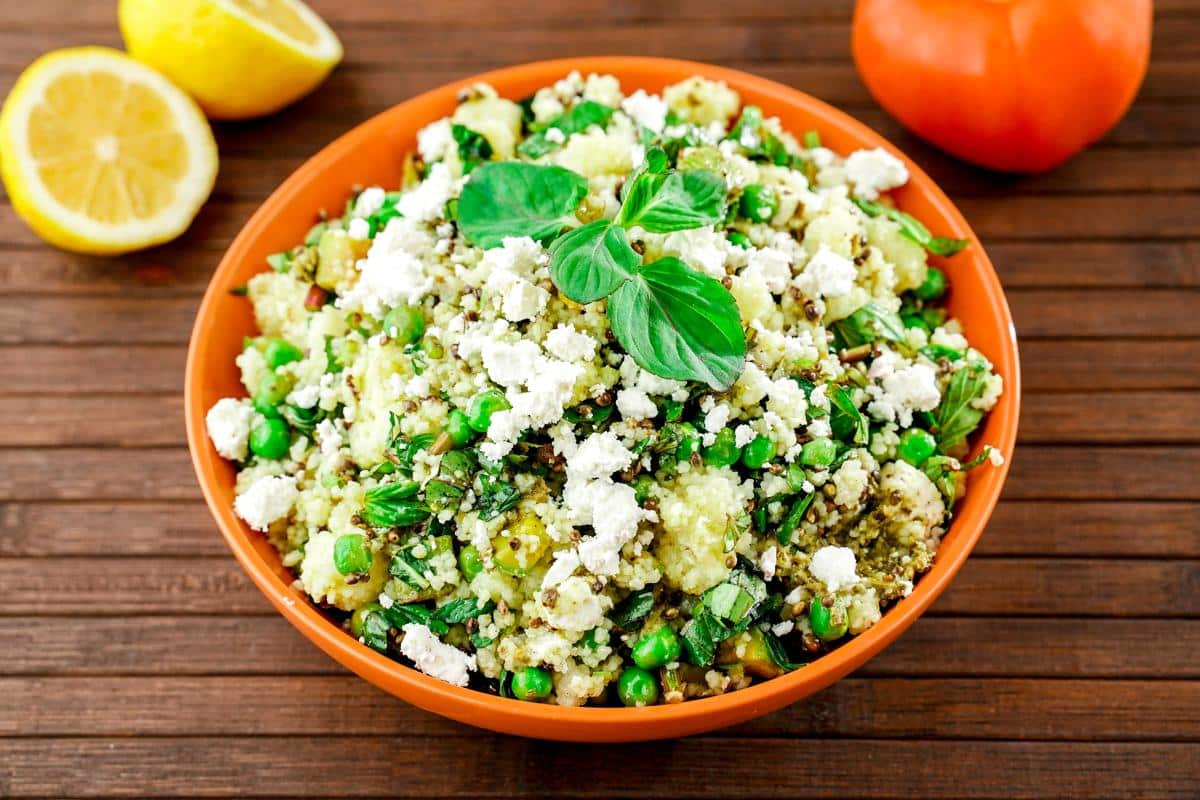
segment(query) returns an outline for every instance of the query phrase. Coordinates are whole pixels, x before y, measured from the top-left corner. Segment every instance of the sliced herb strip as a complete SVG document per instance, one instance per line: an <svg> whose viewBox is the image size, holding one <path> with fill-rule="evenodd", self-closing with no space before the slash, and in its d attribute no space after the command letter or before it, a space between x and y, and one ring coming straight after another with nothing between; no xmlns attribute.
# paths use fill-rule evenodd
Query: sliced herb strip
<svg viewBox="0 0 1200 800"><path fill-rule="evenodd" d="M569 110L549 122L545 129L526 138L517 148L517 152L527 158L536 159L548 154L558 148L570 135L582 132L594 125L602 128L607 125L616 109L590 100L582 100ZM559 131L562 135L562 141L555 141L545 135L551 129Z"/></svg>
<svg viewBox="0 0 1200 800"><path fill-rule="evenodd" d="M515 162L486 162L473 170L460 196L458 204L458 221L463 234L470 243L485 249L501 246L504 238L528 236L544 244L554 238L574 219L575 210L589 190L586 178L564 168Z"/></svg>
<svg viewBox="0 0 1200 800"><path fill-rule="evenodd" d="M599 219L569 232L553 242L550 248L551 257L550 272L555 285L569 298L580 303L590 303L608 296L624 281L634 275L642 259L631 247L624 229L605 219Z"/></svg>
<svg viewBox="0 0 1200 800"><path fill-rule="evenodd" d="M781 545L788 545L803 519L804 515L815 499L815 492L810 492L796 500L786 516L782 521L777 531L777 539Z"/></svg>
<svg viewBox="0 0 1200 800"><path fill-rule="evenodd" d="M726 631L724 627L705 606L698 606L693 616L681 629L680 634L688 661L696 666L707 667L713 663L718 645L725 637Z"/></svg>
<svg viewBox="0 0 1200 800"><path fill-rule="evenodd" d="M481 482L481 492L478 505L480 519L486 521L494 518L514 507L520 499L521 495L520 490L508 483L497 480L488 475L484 474L480 476Z"/></svg>
<svg viewBox="0 0 1200 800"><path fill-rule="evenodd" d="M965 356L964 352L953 348L942 345L928 345L919 349L919 352L934 362L944 358L950 361L956 361L960 360Z"/></svg>
<svg viewBox="0 0 1200 800"><path fill-rule="evenodd" d="M382 611L375 610L366 612L363 616L362 622L361 637L368 646L380 652L386 652L388 648L388 634L392 624Z"/></svg>
<svg viewBox="0 0 1200 800"><path fill-rule="evenodd" d="M838 386L833 388L828 394L831 406L830 417L830 423L832 431L837 438L856 445L865 445L868 440L869 430L867 420L853 403L850 391L845 387Z"/></svg>
<svg viewBox="0 0 1200 800"><path fill-rule="evenodd" d="M882 339L894 342L906 342L905 326L897 313L885 309L874 303L867 303L849 316L829 325L845 348L853 348Z"/></svg>
<svg viewBox="0 0 1200 800"><path fill-rule="evenodd" d="M427 588L430 584L424 573L425 567L423 561L414 555L411 548L406 548L395 551L388 568L389 575L396 578L415 590L421 590Z"/></svg>
<svg viewBox="0 0 1200 800"><path fill-rule="evenodd" d="M954 373L935 413L936 423L935 433L939 446L944 452L961 444L981 423L984 413L970 404L981 396L987 388L988 373L983 363L972 363Z"/></svg>
<svg viewBox="0 0 1200 800"><path fill-rule="evenodd" d="M764 645L771 662L776 666L785 671L791 671L802 665L791 661L789 656L785 648L779 638L769 631L763 631L762 634Z"/></svg>
<svg viewBox="0 0 1200 800"><path fill-rule="evenodd" d="M457 151L462 165L463 175L469 174L480 163L490 160L493 154L493 149L489 141L481 134L465 126L458 124L453 124L451 129L453 137L457 145Z"/></svg>
<svg viewBox="0 0 1200 800"><path fill-rule="evenodd" d="M717 281L692 269L677 258L665 258L641 267L636 278L624 282L609 298L607 312L614 333L623 347L643 369L662 377L703 382L718 390L728 389L742 372L745 359L745 340L739 313L732 295Z"/></svg>
<svg viewBox="0 0 1200 800"><path fill-rule="evenodd" d="M424 625L430 629L434 634L443 635L449 632L449 626L444 622L436 618L429 609L422 605L416 604L406 604L404 605L394 605L384 610L384 613L393 627L400 628L407 624L415 624Z"/></svg>
<svg viewBox="0 0 1200 800"><path fill-rule="evenodd" d="M432 614L433 618L449 624L462 624L473 618L492 611L496 605L490 601L481 602L476 598L463 598L450 601L434 610Z"/></svg>
<svg viewBox="0 0 1200 800"><path fill-rule="evenodd" d="M630 594L613 608L608 614L609 619L617 626L628 631L633 630L650 612L655 604L653 589L645 589Z"/></svg>
<svg viewBox="0 0 1200 800"><path fill-rule="evenodd" d="M372 488L366 492L360 516L369 525L382 528L411 526L424 521L431 513L429 507L413 497L419 487L414 481L402 481Z"/></svg>
<svg viewBox="0 0 1200 800"><path fill-rule="evenodd" d="M852 198L853 202L869 216L874 217L882 215L898 224L903 235L921 246L934 255L945 256L954 255L970 244L969 240L933 236L931 232L917 219L897 209L859 198Z"/></svg>

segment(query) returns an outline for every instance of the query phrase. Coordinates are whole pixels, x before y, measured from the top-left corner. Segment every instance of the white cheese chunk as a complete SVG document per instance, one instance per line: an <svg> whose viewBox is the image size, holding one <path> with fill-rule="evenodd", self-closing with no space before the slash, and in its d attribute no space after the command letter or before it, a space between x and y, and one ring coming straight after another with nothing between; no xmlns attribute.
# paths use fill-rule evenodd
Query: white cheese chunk
<svg viewBox="0 0 1200 800"><path fill-rule="evenodd" d="M220 400L211 407L206 416L206 427L210 438L219 454L226 459L241 461L248 456L248 439L254 414L254 410L250 403L233 398L225 398Z"/></svg>
<svg viewBox="0 0 1200 800"><path fill-rule="evenodd" d="M469 673L477 669L475 656L467 654L441 641L424 625L410 623L403 626L404 635L400 646L401 654L413 661L421 672L451 684L464 687L469 684Z"/></svg>

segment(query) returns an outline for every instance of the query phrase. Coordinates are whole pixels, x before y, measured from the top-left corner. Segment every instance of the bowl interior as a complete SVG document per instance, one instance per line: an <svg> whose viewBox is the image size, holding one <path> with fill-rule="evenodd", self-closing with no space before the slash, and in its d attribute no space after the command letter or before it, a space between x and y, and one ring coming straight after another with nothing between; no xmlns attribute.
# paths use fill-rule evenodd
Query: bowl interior
<svg viewBox="0 0 1200 800"><path fill-rule="evenodd" d="M962 320L967 336L1005 379L1005 393L974 441L991 443L1010 459L1015 441L1020 390L1016 341L1009 310L992 266L963 218L927 175L870 129L809 95L748 74L697 63L656 59L618 57L573 59L522 65L464 80L409 100L362 124L320 152L277 189L241 231L216 270L199 311L191 339L185 384L189 446L203 492L222 532L240 562L269 599L299 630L343 665L411 703L458 720L504 732L543 738L602 741L660 738L712 729L764 714L821 689L860 665L903 631L945 587L979 537L999 495L1008 466L975 470L932 567L909 597L891 607L874 627L831 653L792 673L724 696L642 709L560 708L493 697L434 680L359 644L311 605L266 539L247 528L232 511L235 468L218 456L205 435L203 415L220 397L245 395L234 362L244 336L256 333L249 302L229 292L266 268L266 255L289 248L304 236L319 209L341 210L352 185L399 186L404 153L415 148L416 132L427 123L454 111L457 90L478 80L489 82L506 98L522 98L573 70L616 74L626 92L639 88L654 92L693 74L723 80L791 131L818 130L825 145L843 154L862 147L884 146L906 161L913 178L895 194L898 205L924 222L937 235L971 238L973 245L951 259L931 259L949 273L949 312Z"/></svg>

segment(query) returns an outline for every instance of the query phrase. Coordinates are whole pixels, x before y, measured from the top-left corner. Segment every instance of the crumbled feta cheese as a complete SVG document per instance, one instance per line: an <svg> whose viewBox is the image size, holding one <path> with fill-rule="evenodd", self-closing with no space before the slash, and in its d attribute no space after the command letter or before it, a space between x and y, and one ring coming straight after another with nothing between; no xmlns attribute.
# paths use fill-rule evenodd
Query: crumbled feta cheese
<svg viewBox="0 0 1200 800"><path fill-rule="evenodd" d="M554 90L547 88L537 90L531 105L531 109L537 122L547 122L564 113L565 109L563 103L555 94Z"/></svg>
<svg viewBox="0 0 1200 800"><path fill-rule="evenodd" d="M549 127L544 132L544 137L547 142L557 144L561 144L565 142L567 137L561 129L556 127Z"/></svg>
<svg viewBox="0 0 1200 800"><path fill-rule="evenodd" d="M317 384L311 384L294 389L287 395L286 402L304 409L310 409L316 405L320 397L321 387Z"/></svg>
<svg viewBox="0 0 1200 800"><path fill-rule="evenodd" d="M570 479L563 495L579 524L591 524L595 533L579 545L578 551L582 564L596 575L613 575L619 568L621 548L636 536L638 523L651 515L637 504L634 490L630 485L613 482L610 478L589 481L581 487L573 487Z"/></svg>
<svg viewBox="0 0 1200 800"><path fill-rule="evenodd" d="M874 360L867 376L879 381L867 387L867 393L871 399L866 409L873 418L887 422L897 421L902 428L912 425L913 411L930 411L937 407L941 397L934 368L926 364L918 363L896 369L896 364L899 358L893 351L887 351Z"/></svg>
<svg viewBox="0 0 1200 800"><path fill-rule="evenodd" d="M631 356L626 356L621 360L620 369L622 378L621 382L624 387L638 389L652 396L668 396L679 403L687 400L689 393L685 382L673 379L659 377L639 367Z"/></svg>
<svg viewBox="0 0 1200 800"><path fill-rule="evenodd" d="M618 410L624 419L634 420L651 419L657 416L658 410L656 406L646 393L640 389L633 388L631 389L622 389L617 393L616 402Z"/></svg>
<svg viewBox="0 0 1200 800"><path fill-rule="evenodd" d="M426 164L431 164L444 160L457 150L457 145L453 137L451 119L443 118L427 125L419 130L417 135L419 155Z"/></svg>
<svg viewBox="0 0 1200 800"><path fill-rule="evenodd" d="M758 277L772 294L781 294L786 291L789 283L793 278L789 259L786 253L774 248L768 247L753 251L748 255L747 266L742 270L742 275L752 274Z"/></svg>
<svg viewBox="0 0 1200 800"><path fill-rule="evenodd" d="M853 551L846 547L824 546L814 553L808 567L809 572L815 579L824 583L828 592L834 593L857 584L860 580L856 573L856 559Z"/></svg>
<svg viewBox="0 0 1200 800"><path fill-rule="evenodd" d="M999 467L1005 463L1005 459L1002 453L996 448L989 445L987 448L987 457L989 462L992 466Z"/></svg>
<svg viewBox="0 0 1200 800"><path fill-rule="evenodd" d="M547 351L557 358L567 362L586 361L593 358L598 347L596 340L587 334L578 332L572 324L560 324L546 336L545 345Z"/></svg>
<svg viewBox="0 0 1200 800"><path fill-rule="evenodd" d="M432 278L426 274L423 262L408 249L411 243L405 238L409 222L396 217L373 240L366 259L360 260L357 265L360 272L359 281L337 301L338 307L348 309L360 308L371 316L382 317L388 309L403 304L415 304L432 289Z"/></svg>
<svg viewBox="0 0 1200 800"><path fill-rule="evenodd" d="M402 628L404 635L400 646L401 654L413 661L421 672L451 684L466 687L470 679L468 673L477 669L475 657L439 640L427 626L409 622Z"/></svg>
<svg viewBox="0 0 1200 800"><path fill-rule="evenodd" d="M771 580L775 577L777 565L777 550L775 546L771 545L760 555L759 566L765 580Z"/></svg>
<svg viewBox="0 0 1200 800"><path fill-rule="evenodd" d="M657 95L647 93L640 89L625 98L621 105L622 110L639 125L649 129L656 134L661 133L665 125L668 109L667 104Z"/></svg>
<svg viewBox="0 0 1200 800"><path fill-rule="evenodd" d="M356 199L352 212L352 219L364 219L376 213L382 206L386 198L386 192L382 187L373 186L363 190Z"/></svg>
<svg viewBox="0 0 1200 800"><path fill-rule="evenodd" d="M504 295L502 310L503 315L511 321L516 322L533 319L541 314L549 300L550 294L546 290L523 279L518 278L511 283Z"/></svg>
<svg viewBox="0 0 1200 800"><path fill-rule="evenodd" d="M772 382L768 391L767 410L776 413L787 424L794 428L802 427L806 421L807 407L807 400L803 390L798 383L790 378L781 378Z"/></svg>
<svg viewBox="0 0 1200 800"><path fill-rule="evenodd" d="M771 627L771 630L774 635L782 637L793 631L795 627L794 621L789 619L776 624Z"/></svg>
<svg viewBox="0 0 1200 800"><path fill-rule="evenodd" d="M533 374L536 368L544 358L538 345L534 342L522 339L512 343L502 341L488 340L484 343L481 354L484 366L490 379L501 386L512 387L523 385Z"/></svg>
<svg viewBox="0 0 1200 800"><path fill-rule="evenodd" d="M847 180L854 184L854 194L868 200L876 200L880 193L899 187L908 181L909 173L903 162L882 148L875 148L871 150L859 150L852 153L845 161L845 172Z"/></svg>
<svg viewBox="0 0 1200 800"><path fill-rule="evenodd" d="M822 243L815 254L810 258L802 273L794 279L793 284L810 297L817 298L828 297L833 298L845 296L852 290L857 276L857 270L853 262L835 252L827 244Z"/></svg>
<svg viewBox="0 0 1200 800"><path fill-rule="evenodd" d="M272 523L287 516L299 495L294 477L264 476L255 481L247 490L235 499L234 507L236 512L252 529L262 532L266 532Z"/></svg>
<svg viewBox="0 0 1200 800"><path fill-rule="evenodd" d="M350 219L347 229L347 234L351 239L360 241L368 239L370 235L370 226L366 219L359 218Z"/></svg>
<svg viewBox="0 0 1200 800"><path fill-rule="evenodd" d="M747 424L741 424L735 428L735 445L740 449L755 439L757 435L753 428Z"/></svg>
<svg viewBox="0 0 1200 800"><path fill-rule="evenodd" d="M721 403L713 406L707 413L704 420L704 426L705 430L713 434L718 433L723 430L730 418L732 411L731 407L726 403Z"/></svg>
<svg viewBox="0 0 1200 800"><path fill-rule="evenodd" d="M248 456L248 439L255 409L248 403L234 398L225 398L220 400L211 407L206 416L206 428L217 452L224 458L240 461Z"/></svg>
<svg viewBox="0 0 1200 800"><path fill-rule="evenodd" d="M437 220L443 216L446 204L457 195L461 187L461 182L453 177L448 166L443 162L432 164L424 181L402 194L397 203L397 209L403 216L412 220L426 222Z"/></svg>
<svg viewBox="0 0 1200 800"><path fill-rule="evenodd" d="M623 445L615 433L608 431L593 434L580 444L575 454L566 464L568 478L576 478L584 480L608 477L615 472L626 469L633 463L634 454Z"/></svg>
<svg viewBox="0 0 1200 800"><path fill-rule="evenodd" d="M662 243L663 255L676 256L692 267L717 279L722 279L727 275L724 268L728 244L724 235L709 227L678 231L668 234Z"/></svg>
<svg viewBox="0 0 1200 800"><path fill-rule="evenodd" d="M315 430L316 439L320 446L322 455L326 457L336 454L344 444L344 427L341 421L333 421L326 418L318 423Z"/></svg>
<svg viewBox="0 0 1200 800"><path fill-rule="evenodd" d="M573 549L565 549L554 552L554 560L546 572L541 585L543 589L554 588L572 575L581 564L578 553Z"/></svg>

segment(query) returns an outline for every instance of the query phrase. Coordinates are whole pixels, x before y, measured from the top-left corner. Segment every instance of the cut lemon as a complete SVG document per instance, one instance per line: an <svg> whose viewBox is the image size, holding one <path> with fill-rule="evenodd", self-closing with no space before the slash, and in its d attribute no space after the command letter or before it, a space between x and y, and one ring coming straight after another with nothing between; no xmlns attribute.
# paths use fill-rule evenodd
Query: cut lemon
<svg viewBox="0 0 1200 800"><path fill-rule="evenodd" d="M120 27L129 53L163 73L195 98L210 118L237 119L264 115L278 110L315 88L342 59L342 46L333 31L300 0L121 0L118 11Z"/></svg>
<svg viewBox="0 0 1200 800"><path fill-rule="evenodd" d="M65 249L96 254L114 254L147 247L175 238L186 229L211 191L217 171L217 147L204 115L189 97L153 70L117 51L99 46L59 50L40 57L21 74L0 112L0 171L16 211L42 239Z"/></svg>

